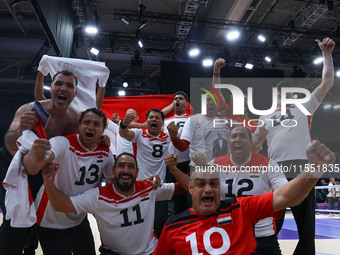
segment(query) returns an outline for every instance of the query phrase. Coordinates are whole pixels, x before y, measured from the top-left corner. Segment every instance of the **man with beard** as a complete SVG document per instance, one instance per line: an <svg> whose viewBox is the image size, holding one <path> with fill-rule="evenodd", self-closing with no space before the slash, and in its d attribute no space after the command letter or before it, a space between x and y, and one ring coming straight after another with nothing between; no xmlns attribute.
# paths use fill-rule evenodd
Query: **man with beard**
<svg viewBox="0 0 340 255"><path fill-rule="evenodd" d="M31 149L28 154L24 156L23 163L28 174L35 175L47 164L53 163L58 165L58 172L54 180L54 184L64 193L70 195L77 195L97 186L103 173L110 183L113 178L113 168L114 158L108 147L99 144L100 139L106 125L107 120L105 115L102 111L95 108L90 108L83 112L80 117L79 133L71 135L55 137L49 140L43 139L39 139L35 140ZM46 197L45 191L41 189L38 194L35 202L37 209L37 217L36 228L44 254L53 255L68 254L91 255L95 255L94 243L91 230L85 213L80 213L76 215L72 213L63 213L55 211Z"/></svg>
<svg viewBox="0 0 340 255"><path fill-rule="evenodd" d="M46 134L48 139L58 135L66 135L76 133L79 124L78 121L80 114L70 104L77 94L77 79L72 72L64 70L55 74L52 80L50 89L51 95L51 99L40 101L50 115L49 122L45 128ZM34 101L21 106L16 112L13 120L5 136L5 146L0 149L0 183L4 180L8 168L13 156L18 149L15 141L21 136L23 131L27 129L32 129L38 122L37 114L31 110ZM2 254L17 255L21 255L27 238L31 235L33 227L25 228L17 228L10 226L10 220L5 219L6 212L5 203L5 189L0 184L0 204L3 214L3 222L0 229L0 245ZM34 200L39 189L43 182L40 174L33 176L28 176L30 186L33 198Z"/></svg>
<svg viewBox="0 0 340 255"><path fill-rule="evenodd" d="M173 129L169 129L170 134L166 131L161 131L164 124L164 113L158 109L151 109L146 115L147 129L141 129L133 128L131 129L128 127L135 117L131 114L126 114L125 118L119 123L120 128L119 131L120 136L121 136L129 141L136 143L137 160L139 164L139 173L138 180L142 180L150 176L157 174L163 182L165 181L166 167L164 160L165 157L168 153L168 149L171 142L170 136L175 138L177 135L177 125ZM156 204L155 231L156 235L159 236L168 216L168 206L167 201L161 201Z"/></svg>
<svg viewBox="0 0 340 255"><path fill-rule="evenodd" d="M112 184L102 187L91 189L80 195L71 197L65 196L61 191L57 189L53 181L54 176L57 170L54 168L45 168L43 171L44 182L49 199L54 208L59 211L81 214L86 212L95 214L96 219L101 239L103 245L100 249L101 254L116 255L116 254L125 255L129 254L142 255L148 255L152 253L156 247L157 241L153 235L153 224L155 212L155 205L156 201L167 200L171 198L176 186L172 183L163 185L157 189L154 189L152 183L139 181L136 180L139 171L136 159L132 154L126 153L118 155L114 165L114 172L115 178ZM159 176L153 176L155 184L159 185L160 181Z"/></svg>

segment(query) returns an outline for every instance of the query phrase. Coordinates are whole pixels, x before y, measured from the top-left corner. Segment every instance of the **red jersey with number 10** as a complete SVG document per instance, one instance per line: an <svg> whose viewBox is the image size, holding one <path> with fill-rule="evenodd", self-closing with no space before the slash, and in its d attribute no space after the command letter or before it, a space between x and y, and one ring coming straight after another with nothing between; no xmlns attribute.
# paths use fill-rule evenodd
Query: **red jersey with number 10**
<svg viewBox="0 0 340 255"><path fill-rule="evenodd" d="M221 202L220 207L210 216L203 216L193 212L191 208L176 216L169 218L163 230L156 249L153 255L160 255L175 254L180 255L185 254L187 255L192 254L196 255L221 254L245 255L252 254L256 248L256 242L254 237L253 226L259 220L270 216L274 216L272 204L273 197L273 193L266 194L257 196L232 198Z"/></svg>

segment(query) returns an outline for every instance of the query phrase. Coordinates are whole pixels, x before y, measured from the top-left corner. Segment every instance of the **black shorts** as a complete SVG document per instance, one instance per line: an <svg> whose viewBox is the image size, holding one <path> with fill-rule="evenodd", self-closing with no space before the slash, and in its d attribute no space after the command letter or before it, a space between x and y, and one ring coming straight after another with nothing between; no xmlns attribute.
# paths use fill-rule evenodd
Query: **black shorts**
<svg viewBox="0 0 340 255"><path fill-rule="evenodd" d="M36 229L38 234L39 239L44 255L68 255L72 254L71 251L75 255L96 255L94 241L91 229L87 217L79 224L79 225L71 228L65 229L54 229L41 227L36 225Z"/></svg>

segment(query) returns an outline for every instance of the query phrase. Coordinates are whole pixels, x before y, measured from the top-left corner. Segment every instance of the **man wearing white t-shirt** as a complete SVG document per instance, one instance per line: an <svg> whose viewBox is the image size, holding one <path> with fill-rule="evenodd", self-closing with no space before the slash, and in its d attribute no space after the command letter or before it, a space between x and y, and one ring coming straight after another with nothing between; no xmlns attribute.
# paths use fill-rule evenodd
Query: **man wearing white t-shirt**
<svg viewBox="0 0 340 255"><path fill-rule="evenodd" d="M334 206L336 198L335 188L330 187L335 185L335 180L334 178L330 178L330 181L328 185L329 188L328 189L327 200L328 198L328 209L330 210L334 210ZM334 212L330 212L329 215L335 215Z"/></svg>
<svg viewBox="0 0 340 255"><path fill-rule="evenodd" d="M82 113L80 119L79 134L55 137L49 140L43 139L36 139L31 150L24 158L23 163L28 174L34 175L40 172L40 169L50 162L57 164L59 169L54 181L55 185L64 193L70 195L78 195L89 189L97 186L103 173L110 183L113 178L113 170L114 158L108 147L98 144L107 120L105 115L102 111L95 108L90 108ZM36 228L44 254L54 255L67 254L95 255L94 243L92 233L85 213L76 215L72 213L63 213L55 211L47 197L44 189L42 188L37 195L35 202L37 210L37 217Z"/></svg>
<svg viewBox="0 0 340 255"><path fill-rule="evenodd" d="M286 175L288 179L295 177L303 168L307 162L307 158L305 154L305 148L310 143L311 139L310 133L311 121L312 116L303 114L297 107L287 107L287 113L284 117L280 115L279 109L270 115L260 117L267 125L268 132L267 136L268 150L268 157L292 171ZM315 254L315 194L313 189L301 205L291 208L297 225L299 236L299 241L294 253L294 255L302 254L309 255ZM312 115L321 103L328 92L332 88L334 81L334 69L332 57L332 52L335 46L335 42L329 38L324 38L323 41L316 40L322 52L324 65L321 84L312 92L311 99L303 105ZM290 85L285 82L281 82L277 86L280 93L282 87L289 87ZM286 98L293 98L293 93L287 93ZM281 93L278 94L280 104Z"/></svg>
<svg viewBox="0 0 340 255"><path fill-rule="evenodd" d="M136 181L139 172L136 160L134 156L128 153L118 154L114 167L114 172L115 178L112 184L102 187L91 189L80 195L71 197L66 196L54 186L53 177L55 173L53 168L51 172L45 171L43 173L45 186L50 200L53 205L58 211L69 212L80 214L88 212L95 214L102 243L100 250L101 254L140 255L147 255L152 254L158 241L153 236L153 224L155 212L155 205L156 201L167 200L171 198L176 186L172 183L163 185L157 189L153 189L152 183L146 182ZM153 179L157 178L156 185L160 183L160 179L155 175Z"/></svg>

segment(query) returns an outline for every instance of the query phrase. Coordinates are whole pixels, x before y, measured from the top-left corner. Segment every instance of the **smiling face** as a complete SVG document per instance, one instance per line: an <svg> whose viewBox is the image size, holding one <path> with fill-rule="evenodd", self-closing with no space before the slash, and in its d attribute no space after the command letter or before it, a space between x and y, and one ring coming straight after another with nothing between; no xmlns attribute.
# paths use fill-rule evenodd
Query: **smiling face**
<svg viewBox="0 0 340 255"><path fill-rule="evenodd" d="M83 146L90 150L94 149L97 145L101 135L103 134L104 129L103 122L103 118L92 112L87 112L81 121L79 128L79 139Z"/></svg>
<svg viewBox="0 0 340 255"><path fill-rule="evenodd" d="M160 134L163 124L164 126L164 122L162 119L161 113L157 112L151 111L148 116L146 121L149 134L156 136Z"/></svg>
<svg viewBox="0 0 340 255"><path fill-rule="evenodd" d="M62 110L67 109L67 108L77 94L76 82L73 76L71 75L66 76L61 73L59 73L52 82L50 88L52 103L55 108Z"/></svg>
<svg viewBox="0 0 340 255"><path fill-rule="evenodd" d="M215 212L220 205L220 199L221 195L220 190L220 180L217 172L212 173L206 172L194 172L192 179L189 184L189 191L192 197L193 207L194 212L204 216L208 216Z"/></svg>
<svg viewBox="0 0 340 255"><path fill-rule="evenodd" d="M185 114L188 103L186 101L185 96L181 94L177 94L174 98L174 111L176 115L181 115Z"/></svg>
<svg viewBox="0 0 340 255"><path fill-rule="evenodd" d="M114 170L115 179L114 180L114 184L119 193L126 195L130 195L133 191L133 187L138 174L138 169L136 165L136 161L132 156L128 155L122 155L117 158Z"/></svg>
<svg viewBox="0 0 340 255"><path fill-rule="evenodd" d="M249 135L250 135L248 130L244 127L243 126L239 126L234 128L233 128L230 133L228 141L229 148L231 152L233 161L239 165L240 165L245 162L246 162L250 155L251 140Z"/></svg>

